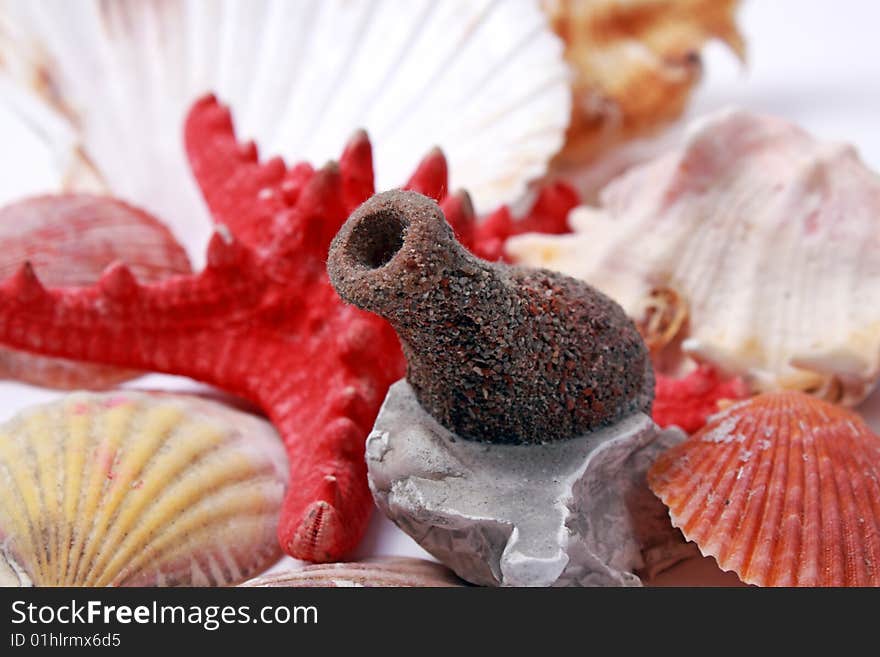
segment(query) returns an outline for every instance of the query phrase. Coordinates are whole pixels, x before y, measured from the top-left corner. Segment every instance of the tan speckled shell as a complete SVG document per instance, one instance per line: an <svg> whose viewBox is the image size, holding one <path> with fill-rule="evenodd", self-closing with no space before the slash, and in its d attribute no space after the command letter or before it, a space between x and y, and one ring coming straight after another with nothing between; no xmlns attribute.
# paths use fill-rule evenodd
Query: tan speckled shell
<svg viewBox="0 0 880 657"><path fill-rule="evenodd" d="M237 583L268 567L280 554L274 531L287 478L286 458L279 437L267 422L207 401L123 391L105 394L75 393L53 403L30 408L0 426L0 584L16 584L85 586L222 585Z"/></svg>
<svg viewBox="0 0 880 657"><path fill-rule="evenodd" d="M594 160L621 143L650 134L682 114L692 91L701 78L702 68L700 51L707 41L715 39L723 40L742 60L745 46L734 21L739 0L544 0L540 1L554 28L566 43L566 57L574 69L572 121L566 136L566 145L559 157L562 162L575 163Z"/></svg>
<svg viewBox="0 0 880 657"><path fill-rule="evenodd" d="M662 455L648 472L649 486L669 508L673 524L706 555L715 557L722 569L736 572L743 582L764 586L880 586L880 438L872 433L857 414L798 392L768 393L740 403L713 418L704 429Z"/></svg>

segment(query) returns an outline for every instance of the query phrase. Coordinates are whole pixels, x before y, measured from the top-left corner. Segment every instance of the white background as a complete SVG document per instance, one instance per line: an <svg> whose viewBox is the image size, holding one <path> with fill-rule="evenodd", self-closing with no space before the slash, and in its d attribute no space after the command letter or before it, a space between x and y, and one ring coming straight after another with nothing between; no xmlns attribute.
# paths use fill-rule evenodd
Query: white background
<svg viewBox="0 0 880 657"><path fill-rule="evenodd" d="M730 53L718 44L710 45L705 52L706 76L703 86L697 92L690 114L696 114L727 105L736 105L785 117L801 125L820 138L854 143L869 166L880 171L880 3L875 0L751 0L743 4L740 23L747 42L748 60L746 67L741 68Z"/></svg>

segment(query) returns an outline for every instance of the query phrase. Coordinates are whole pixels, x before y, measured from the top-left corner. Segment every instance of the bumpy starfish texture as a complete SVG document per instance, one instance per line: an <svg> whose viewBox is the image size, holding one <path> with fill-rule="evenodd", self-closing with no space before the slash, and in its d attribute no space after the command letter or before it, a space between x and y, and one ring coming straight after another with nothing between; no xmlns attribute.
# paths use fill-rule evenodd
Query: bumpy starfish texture
<svg viewBox="0 0 880 657"><path fill-rule="evenodd" d="M30 197L0 208L0 280L15 272L25 258L31 263L43 283L52 286L77 286L94 284L105 268L116 260L125 261L138 281L155 281L177 274L190 274L192 270L186 252L164 225L149 213L112 198L87 194L64 194ZM135 371L36 355L0 346L0 378L18 380L35 385L64 389L107 388L140 374Z"/></svg>
<svg viewBox="0 0 880 657"><path fill-rule="evenodd" d="M211 95L198 101L190 111L184 133L190 164L218 227L209 243L206 267L202 272L142 286L123 263L112 264L93 287L45 289L27 262L0 286L0 342L37 353L189 376L254 401L264 409L285 439L292 474L277 532L282 548L294 557L310 561L335 561L350 551L363 535L372 508L363 453L364 443L389 385L404 374L404 361L394 332L383 320L343 303L328 282L325 265L329 242L350 213L374 193L371 147L365 132L358 133L349 141L338 164L332 162L317 170L305 163L288 168L278 157L261 163L254 145L237 143L229 111ZM405 187L438 200L448 220L469 248L477 252L519 229L498 220L481 230L465 193L448 194L446 163L440 150L429 152ZM577 200L567 188L556 186L542 192L534 206L540 211L524 225L532 229L565 226L564 218Z"/></svg>
<svg viewBox="0 0 880 657"><path fill-rule="evenodd" d="M662 427L677 426L689 433L694 433L703 427L711 416L723 409L724 405L749 397L749 388L743 379L739 377L725 379L712 367L704 364L681 378L673 378L656 372L656 394L652 415L655 422Z"/></svg>
<svg viewBox="0 0 880 657"><path fill-rule="evenodd" d="M579 200L577 193L569 184L559 181L545 183L540 189L534 202L526 216L515 219L507 207L503 206L476 223L470 231L461 232L453 222L458 240L477 256L490 261L512 261L505 251L505 244L509 237L529 232L549 234L562 234L571 232L567 219L569 211L577 207ZM448 221L450 213L447 202L443 207ZM473 217L472 212L464 216Z"/></svg>

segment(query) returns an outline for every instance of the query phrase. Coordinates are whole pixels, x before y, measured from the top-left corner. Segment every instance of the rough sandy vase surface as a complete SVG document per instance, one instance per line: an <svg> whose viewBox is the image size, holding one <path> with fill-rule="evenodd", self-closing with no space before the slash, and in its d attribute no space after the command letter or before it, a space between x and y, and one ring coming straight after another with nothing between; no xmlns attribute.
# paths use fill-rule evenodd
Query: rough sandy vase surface
<svg viewBox="0 0 880 657"><path fill-rule="evenodd" d="M408 365L407 378L422 406L444 426L463 438L485 442L538 443L567 439L612 424L637 411L650 412L653 395L653 372L643 340L620 306L600 292L581 281L549 271L491 263L473 256L457 242L438 205L415 192L391 191L373 197L352 214L332 242L328 259L329 279L343 299L388 320L399 336Z"/></svg>
<svg viewBox="0 0 880 657"><path fill-rule="evenodd" d="M659 431L648 416L636 412L611 427L589 433L579 438L542 445L491 445L459 439L436 421L420 405L408 383L402 381L393 385L366 444L370 487L380 509L419 544L470 583L495 586L549 586L553 585L638 586L641 580L632 572L643 567L638 500L645 487L645 472L658 455L685 437L678 429Z"/></svg>

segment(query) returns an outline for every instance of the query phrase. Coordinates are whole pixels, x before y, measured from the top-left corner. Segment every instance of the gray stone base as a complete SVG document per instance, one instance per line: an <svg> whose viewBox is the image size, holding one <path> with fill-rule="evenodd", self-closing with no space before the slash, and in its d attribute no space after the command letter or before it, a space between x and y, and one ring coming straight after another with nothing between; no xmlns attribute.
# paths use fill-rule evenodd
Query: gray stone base
<svg viewBox="0 0 880 657"><path fill-rule="evenodd" d="M424 548L466 580L480 585L529 586L572 585L641 585L634 571L644 566L641 551L643 538L635 525L633 506L645 505L644 473L659 453L684 437L678 429L660 431L648 416L637 413L608 428L571 440L541 445L506 445L478 443L457 438L422 409L408 383L401 381L392 386L366 444L370 486L379 508Z"/></svg>

